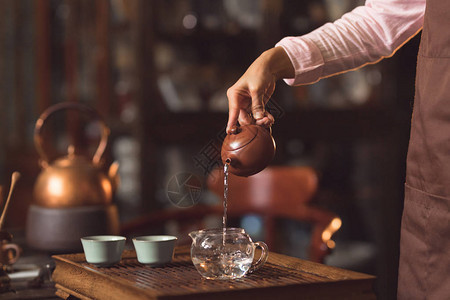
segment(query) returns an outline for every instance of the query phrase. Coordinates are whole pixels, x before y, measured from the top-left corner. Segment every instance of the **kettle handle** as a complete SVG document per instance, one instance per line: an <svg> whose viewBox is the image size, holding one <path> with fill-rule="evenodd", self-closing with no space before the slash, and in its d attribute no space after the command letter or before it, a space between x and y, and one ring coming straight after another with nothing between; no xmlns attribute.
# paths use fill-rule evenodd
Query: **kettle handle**
<svg viewBox="0 0 450 300"><path fill-rule="evenodd" d="M62 102L49 107L45 110L40 116L35 125L34 136L34 141L37 151L40 156L42 161L47 164L49 163L49 159L43 148L43 139L41 134L41 130L45 122L48 118L52 114L64 109L77 109L83 111L87 113L96 119L100 123L101 127L101 138L92 160L94 164L98 164L106 148L108 140L109 133L109 129L99 114L92 108L86 105L80 103L74 102Z"/></svg>

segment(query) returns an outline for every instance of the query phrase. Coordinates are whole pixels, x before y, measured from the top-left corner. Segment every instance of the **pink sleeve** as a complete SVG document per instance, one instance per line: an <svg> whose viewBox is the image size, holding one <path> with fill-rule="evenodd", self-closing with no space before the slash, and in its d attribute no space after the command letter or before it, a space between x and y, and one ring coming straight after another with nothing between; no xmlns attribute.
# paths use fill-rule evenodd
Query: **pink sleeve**
<svg viewBox="0 0 450 300"><path fill-rule="evenodd" d="M295 69L295 78L284 80L290 85L296 85L313 83L323 78L361 67L369 63L374 63L385 57L392 56L396 50L420 31L422 27L425 8L425 0L367 0L364 6L358 7L333 23L328 23L308 34L298 37L287 37L283 39L276 45L284 48L291 60Z"/></svg>

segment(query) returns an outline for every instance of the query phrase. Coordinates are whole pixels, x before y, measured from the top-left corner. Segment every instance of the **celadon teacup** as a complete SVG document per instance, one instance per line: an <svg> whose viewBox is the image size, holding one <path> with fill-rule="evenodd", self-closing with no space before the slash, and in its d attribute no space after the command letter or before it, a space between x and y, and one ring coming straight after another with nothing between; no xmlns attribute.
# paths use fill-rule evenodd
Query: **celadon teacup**
<svg viewBox="0 0 450 300"><path fill-rule="evenodd" d="M112 266L120 262L123 250L124 250L126 239L127 238L122 236L108 235L98 235L96 236L89 236L81 238L81 240L87 262L100 267L105 267Z"/></svg>
<svg viewBox="0 0 450 300"><path fill-rule="evenodd" d="M171 262L172 260L175 244L177 237L168 235L151 235L147 236L142 236L136 237L132 239L136 252L138 261L143 264L158 265L162 265Z"/></svg>

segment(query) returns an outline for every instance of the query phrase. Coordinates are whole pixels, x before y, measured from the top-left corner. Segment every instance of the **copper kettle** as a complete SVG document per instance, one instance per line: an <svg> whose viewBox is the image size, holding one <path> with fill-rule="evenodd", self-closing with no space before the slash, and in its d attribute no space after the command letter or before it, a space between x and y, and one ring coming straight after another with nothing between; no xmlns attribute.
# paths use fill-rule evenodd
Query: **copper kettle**
<svg viewBox="0 0 450 300"><path fill-rule="evenodd" d="M34 140L36 148L40 156L40 164L43 169L37 179L34 188L34 204L44 207L53 208L61 208L96 205L106 205L111 203L113 192L118 184L118 163L114 162L109 169L108 175L104 174L101 167L101 157L106 147L109 133L109 129L97 113L92 108L78 103L70 102L63 102L48 108L40 117L36 123L34 135ZM43 146L43 139L41 134L41 130L45 122L50 115L64 109L76 109L86 113L95 118L100 124L102 129L100 142L91 162L87 157L76 155L74 146L68 146L68 155L57 159L51 162L45 152Z"/></svg>
<svg viewBox="0 0 450 300"><path fill-rule="evenodd" d="M229 162L229 171L236 175L246 177L257 173L264 169L271 161L275 155L276 145L271 133L271 127L266 128L259 125L251 124L232 128L231 133L226 136L223 142L221 152L221 157L224 164Z"/></svg>

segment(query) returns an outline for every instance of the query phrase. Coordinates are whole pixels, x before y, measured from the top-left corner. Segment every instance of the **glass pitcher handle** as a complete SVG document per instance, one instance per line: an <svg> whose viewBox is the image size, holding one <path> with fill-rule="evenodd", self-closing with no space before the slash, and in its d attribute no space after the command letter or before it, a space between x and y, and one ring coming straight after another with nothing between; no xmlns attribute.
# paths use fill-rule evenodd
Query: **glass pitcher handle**
<svg viewBox="0 0 450 300"><path fill-rule="evenodd" d="M269 250L267 245L263 242L254 242L255 247L260 247L262 251L261 254L261 255L257 262L251 266L248 272L248 273L252 273L264 265L268 258Z"/></svg>

